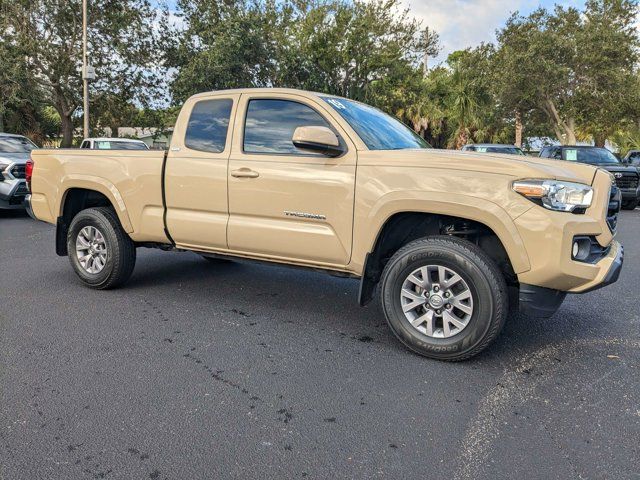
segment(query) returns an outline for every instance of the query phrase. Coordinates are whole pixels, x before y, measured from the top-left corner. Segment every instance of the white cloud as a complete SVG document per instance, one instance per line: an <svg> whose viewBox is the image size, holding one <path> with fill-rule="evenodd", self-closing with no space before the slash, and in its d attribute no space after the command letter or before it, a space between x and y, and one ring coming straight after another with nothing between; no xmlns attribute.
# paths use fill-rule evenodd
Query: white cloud
<svg viewBox="0 0 640 480"><path fill-rule="evenodd" d="M540 3L536 0L402 0L402 6L409 9L411 15L421 20L423 25L434 29L440 36L443 48L435 63L443 62L449 53L464 48L476 46L482 42L495 41L495 30L502 26L511 13L515 11L529 11Z"/></svg>

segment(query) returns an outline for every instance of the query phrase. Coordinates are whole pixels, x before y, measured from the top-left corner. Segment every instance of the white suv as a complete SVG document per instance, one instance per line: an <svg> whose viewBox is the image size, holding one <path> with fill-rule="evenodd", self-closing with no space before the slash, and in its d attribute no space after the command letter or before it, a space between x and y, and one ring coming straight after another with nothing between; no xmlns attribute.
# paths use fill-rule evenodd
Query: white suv
<svg viewBox="0 0 640 480"><path fill-rule="evenodd" d="M150 148L143 141L139 140L124 138L85 138L79 148L86 149L122 150L147 150Z"/></svg>
<svg viewBox="0 0 640 480"><path fill-rule="evenodd" d="M28 188L25 179L25 165L30 156L31 151L38 148L32 141L23 136L4 133L0 133L0 209L20 209L25 208L23 202L25 197L28 192Z"/></svg>

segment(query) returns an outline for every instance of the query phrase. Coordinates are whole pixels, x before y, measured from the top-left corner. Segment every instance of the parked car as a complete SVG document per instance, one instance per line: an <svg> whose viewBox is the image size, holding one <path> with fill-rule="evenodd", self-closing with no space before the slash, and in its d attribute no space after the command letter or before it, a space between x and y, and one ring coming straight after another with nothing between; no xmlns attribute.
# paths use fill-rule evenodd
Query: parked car
<svg viewBox="0 0 640 480"><path fill-rule="evenodd" d="M38 148L32 141L23 136L4 133L0 133L0 209L24 209L24 201L25 197L28 192L25 177L25 164L29 157L31 151Z"/></svg>
<svg viewBox="0 0 640 480"><path fill-rule="evenodd" d="M495 153L506 154L519 155L523 156L526 154L518 147L513 145L501 144L469 144L462 147L461 151L470 151L480 153Z"/></svg>
<svg viewBox="0 0 640 480"><path fill-rule="evenodd" d="M56 225L56 253L69 256L71 266L83 283L92 288L109 289L125 283L134 269L137 247L192 251L206 257L242 258L296 266L360 279L359 302L369 303L378 285L380 304L391 329L406 346L419 354L443 360L463 360L479 353L499 334L509 310L508 287L518 288L521 310L543 316L552 315L568 293L583 293L616 282L622 267L623 248L614 238L620 199L609 173L589 165L540 159L466 154L432 149L424 140L394 118L365 104L334 96L287 89L245 89L204 93L189 98L180 112L169 151L135 151L43 150L32 153L30 211L36 218ZM256 286L247 283L244 296L259 304L259 298L251 293Z"/></svg>
<svg viewBox="0 0 640 480"><path fill-rule="evenodd" d="M614 175L616 184L621 189L622 199L622 209L629 210L633 210L638 206L640 199L640 172L637 167L623 163L611 152L606 148L587 146L550 146L542 149L540 157L583 163L603 168L610 172Z"/></svg>
<svg viewBox="0 0 640 480"><path fill-rule="evenodd" d="M626 163L633 166L640 168L640 150L630 150L626 155L623 160Z"/></svg>
<svg viewBox="0 0 640 480"><path fill-rule="evenodd" d="M115 150L149 150L148 144L140 140L124 138L85 138L79 147L82 149Z"/></svg>

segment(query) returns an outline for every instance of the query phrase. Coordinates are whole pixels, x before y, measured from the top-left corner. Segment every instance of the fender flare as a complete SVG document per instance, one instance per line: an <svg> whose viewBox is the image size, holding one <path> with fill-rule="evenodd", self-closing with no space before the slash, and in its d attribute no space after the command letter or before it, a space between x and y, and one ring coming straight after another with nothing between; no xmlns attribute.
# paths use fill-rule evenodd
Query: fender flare
<svg viewBox="0 0 640 480"><path fill-rule="evenodd" d="M103 178L89 175L71 174L62 178L60 189L62 193L59 197L61 201L57 207L58 216L62 216L68 192L72 189L76 188L96 191L104 195L111 203L125 232L130 233L134 231L125 203L118 189L110 182Z"/></svg>

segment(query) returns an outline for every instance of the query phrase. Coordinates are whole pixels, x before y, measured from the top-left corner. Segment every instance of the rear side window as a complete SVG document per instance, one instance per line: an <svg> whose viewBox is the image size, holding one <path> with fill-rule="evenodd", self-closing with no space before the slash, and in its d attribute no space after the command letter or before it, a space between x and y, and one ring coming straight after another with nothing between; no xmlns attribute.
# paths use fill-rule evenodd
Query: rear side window
<svg viewBox="0 0 640 480"><path fill-rule="evenodd" d="M293 135L297 127L304 126L322 126L331 127L320 114L308 106L294 101L262 99L263 100L250 100L245 121L244 144L244 152L249 153L266 153L300 155L315 155L302 152L295 147L292 141Z"/></svg>
<svg viewBox="0 0 640 480"><path fill-rule="evenodd" d="M217 153L223 152L225 148L228 129L233 101L230 99L203 100L195 104L191 113L188 124L185 137L185 146L191 149L196 150Z"/></svg>

